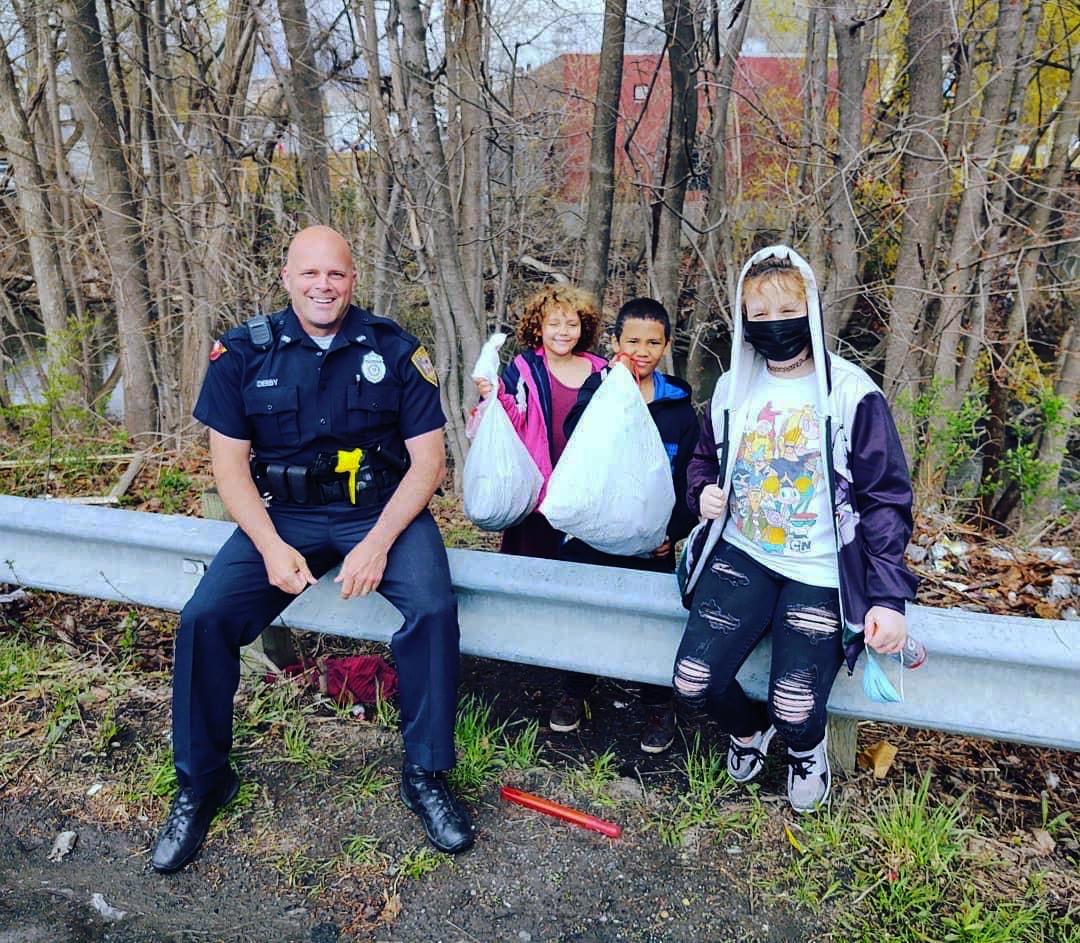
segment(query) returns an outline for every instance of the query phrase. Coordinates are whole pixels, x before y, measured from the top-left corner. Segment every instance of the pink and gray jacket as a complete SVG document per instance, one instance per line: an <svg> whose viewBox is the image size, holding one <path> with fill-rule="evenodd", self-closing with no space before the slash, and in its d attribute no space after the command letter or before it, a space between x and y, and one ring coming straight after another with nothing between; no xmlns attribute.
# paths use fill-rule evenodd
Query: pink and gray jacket
<svg viewBox="0 0 1080 943"><path fill-rule="evenodd" d="M824 427L823 450L833 460L826 462L837 550L845 656L850 673L864 645L864 619L869 609L878 604L904 613L906 602L915 598L917 580L905 566L904 555L912 530L912 487L903 449L885 396L861 368L826 350L817 282L811 267L794 250L782 245L759 250L745 264L737 285L731 369L717 381L696 451L688 469L687 504L697 514L702 490L709 484L720 485L727 503L735 457L747 422L748 394L767 367L764 360L743 337L742 286L748 267L772 256L789 259L805 280L818 397L815 409ZM678 572L686 600L720 540L725 519L701 522L689 538Z"/></svg>
<svg viewBox="0 0 1080 943"><path fill-rule="evenodd" d="M551 387L543 347L517 354L503 370L499 385L498 398L522 441L536 464L544 479L538 502L542 502L553 468L552 461L553 443L551 431ZM608 364L604 358L585 351L582 355L589 360L595 373ZM479 416L479 411L470 421L466 433L471 437Z"/></svg>

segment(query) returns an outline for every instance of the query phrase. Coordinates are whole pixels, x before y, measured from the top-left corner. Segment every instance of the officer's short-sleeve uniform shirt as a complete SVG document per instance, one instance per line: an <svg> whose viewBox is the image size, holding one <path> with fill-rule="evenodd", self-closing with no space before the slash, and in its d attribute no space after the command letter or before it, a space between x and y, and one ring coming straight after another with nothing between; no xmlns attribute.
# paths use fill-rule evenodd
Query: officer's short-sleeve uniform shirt
<svg viewBox="0 0 1080 943"><path fill-rule="evenodd" d="M272 316L273 340L269 350L255 350L246 325L229 330L213 347L205 379L194 412L195 418L227 437L251 441L258 459L309 465L318 453L378 446L405 459L404 441L445 426L445 419L440 403L437 378L429 356L419 341L394 322L351 305L329 348L324 351L303 330L291 306Z"/></svg>

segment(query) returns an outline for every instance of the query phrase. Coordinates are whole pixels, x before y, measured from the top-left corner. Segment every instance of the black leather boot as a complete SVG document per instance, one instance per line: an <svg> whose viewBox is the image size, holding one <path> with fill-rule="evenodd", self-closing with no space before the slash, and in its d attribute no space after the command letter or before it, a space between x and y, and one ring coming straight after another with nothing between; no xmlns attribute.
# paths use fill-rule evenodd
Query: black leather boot
<svg viewBox="0 0 1080 943"><path fill-rule="evenodd" d="M200 799L190 788L182 788L174 800L168 817L158 837L151 860L152 868L160 873L172 873L181 869L194 858L205 838L216 812L235 798L239 789L239 779L230 767L225 780L214 792Z"/></svg>
<svg viewBox="0 0 1080 943"><path fill-rule="evenodd" d="M473 828L469 814L452 793L446 781L445 773L428 771L415 764L406 763L403 767L400 794L405 805L421 819L430 842L436 849L451 854L464 851L474 843Z"/></svg>

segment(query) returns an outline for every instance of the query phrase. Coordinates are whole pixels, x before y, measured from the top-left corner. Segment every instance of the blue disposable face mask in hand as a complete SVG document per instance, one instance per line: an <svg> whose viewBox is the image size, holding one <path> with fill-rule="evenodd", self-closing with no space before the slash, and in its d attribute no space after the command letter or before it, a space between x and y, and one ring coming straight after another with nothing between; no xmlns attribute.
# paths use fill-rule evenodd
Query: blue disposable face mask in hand
<svg viewBox="0 0 1080 943"><path fill-rule="evenodd" d="M900 691L898 692L881 667L868 646L865 650L866 660L862 682L864 693L868 699L880 703L903 703L903 669L900 675Z"/></svg>

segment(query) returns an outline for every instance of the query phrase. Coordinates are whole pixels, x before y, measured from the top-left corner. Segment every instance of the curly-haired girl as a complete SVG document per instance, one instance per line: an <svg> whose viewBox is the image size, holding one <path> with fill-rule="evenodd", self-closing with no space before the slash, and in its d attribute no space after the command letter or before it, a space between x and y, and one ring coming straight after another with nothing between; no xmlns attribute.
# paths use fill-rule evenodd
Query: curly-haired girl
<svg viewBox="0 0 1080 943"><path fill-rule="evenodd" d="M521 351L502 372L498 398L543 476L542 500L547 482L566 445L563 423L576 401L578 391L589 376L606 365L606 360L587 351L597 336L602 314L593 294L569 284L549 284L526 299L516 332ZM504 531L501 549L503 553L555 559L563 536L536 511L519 524ZM489 382L477 379L477 389L484 398L492 391Z"/></svg>

